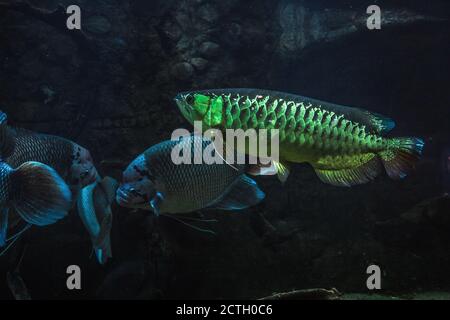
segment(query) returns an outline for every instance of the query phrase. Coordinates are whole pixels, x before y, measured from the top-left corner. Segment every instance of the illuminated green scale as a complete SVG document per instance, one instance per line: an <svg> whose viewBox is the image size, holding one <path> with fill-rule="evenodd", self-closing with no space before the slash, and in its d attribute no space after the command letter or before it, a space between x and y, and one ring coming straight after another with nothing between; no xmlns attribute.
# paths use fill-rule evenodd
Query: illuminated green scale
<svg viewBox="0 0 450 320"><path fill-rule="evenodd" d="M327 104L298 96L282 97L271 95L236 93L224 93L213 96L209 109L210 115L203 118L203 124L209 127L225 129L279 129L280 144L286 148L281 148L281 154L287 161L319 161L325 165L328 160L332 160L335 167L337 161L341 162L343 167L347 166L346 161L355 161L355 154L373 153L385 149L388 141L367 128L367 126L346 118L344 108L353 109L339 106L341 110L336 110L336 105L330 105L327 109ZM327 157L323 157L326 153Z"/></svg>
<svg viewBox="0 0 450 320"><path fill-rule="evenodd" d="M175 99L183 114L190 122L202 121L204 131L209 128L226 129L265 129L269 130L278 129L280 142L279 159L277 170L287 177L289 162L307 162L311 164L322 181L336 185L350 185L367 182L380 173L383 164L390 177L401 178L419 157L423 146L423 140L416 138L387 138L383 136L395 126L394 121L381 115L357 108L343 106L295 95L256 89L220 89L183 93L178 95Z"/></svg>

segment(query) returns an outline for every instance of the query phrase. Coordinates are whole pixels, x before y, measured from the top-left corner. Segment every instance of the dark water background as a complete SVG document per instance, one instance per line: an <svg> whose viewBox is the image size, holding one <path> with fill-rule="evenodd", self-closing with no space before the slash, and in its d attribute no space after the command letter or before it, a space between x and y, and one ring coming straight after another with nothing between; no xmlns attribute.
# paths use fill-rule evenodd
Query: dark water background
<svg viewBox="0 0 450 320"><path fill-rule="evenodd" d="M314 287L337 288L343 292L366 292L366 267L374 263L382 267L384 292L407 293L424 290L450 290L450 224L448 199L442 198L445 182L443 158L450 146L450 31L450 3L446 1L332 1L221 1L173 0L69 1L29 1L38 8L54 9L58 3L81 5L83 29L88 38L80 40L60 27L59 21L49 24L23 13L0 8L0 105L14 125L67 137L90 149L102 174L120 178L121 167L110 163L127 163L148 147L170 136L174 128L189 127L171 100L177 92L199 88L230 87L266 88L295 93L349 106L358 106L390 116L398 122L393 134L423 137L426 143L425 153L414 174L399 183L382 176L369 184L348 189L323 185L308 165L295 165L286 186L282 186L273 178L257 179L267 196L263 204L244 213L206 212L207 217L218 217L217 238L203 235L162 218L157 221L146 213L114 208L113 261L103 268L91 257L90 239L75 213L58 225L30 231L16 249L27 247L20 271L33 298L259 298L275 292ZM378 4L384 13L389 11L394 22L378 31L369 31L364 27L365 11L369 4ZM83 291L71 292L66 289L66 266L79 264L83 271ZM0 260L0 298L12 299L4 279L14 252Z"/></svg>

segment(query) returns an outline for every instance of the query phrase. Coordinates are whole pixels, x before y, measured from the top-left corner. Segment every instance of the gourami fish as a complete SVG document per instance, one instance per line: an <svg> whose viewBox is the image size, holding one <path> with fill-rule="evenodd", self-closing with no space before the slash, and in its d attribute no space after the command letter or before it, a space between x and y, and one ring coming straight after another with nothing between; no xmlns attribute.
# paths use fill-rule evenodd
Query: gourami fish
<svg viewBox="0 0 450 320"><path fill-rule="evenodd" d="M118 187L118 182L112 178L106 177L99 182L96 182L82 189L78 198L78 212L91 238L95 254L99 263L103 265L107 263L108 259L112 257L111 242L110 235L113 219L111 205L115 199L116 192Z"/></svg>
<svg viewBox="0 0 450 320"><path fill-rule="evenodd" d="M71 193L68 186L55 170L44 164L37 162L25 162L15 169L8 164L4 160L14 153L16 147L15 140L7 126L7 118L4 113L0 113L0 246L4 246L10 240L15 241L21 232L9 239L7 237L10 209L14 210L27 224L25 230L31 225L44 226L52 224L65 217L70 209L71 203Z"/></svg>
<svg viewBox="0 0 450 320"><path fill-rule="evenodd" d="M98 180L99 176L95 167L89 151L74 142L61 137L50 135L36 133L25 129L8 127L15 140L15 151L3 160L15 168L28 161L35 161L43 163L55 169L70 187L75 197L79 190L88 185Z"/></svg>
<svg viewBox="0 0 450 320"><path fill-rule="evenodd" d="M9 137L5 143L15 146L13 148L9 147L10 151L3 154L2 160L12 168L18 168L23 164L31 161L41 163L52 168L52 171L61 178L63 183L69 188L69 197L73 200L75 200L80 190L94 182L100 179L91 156L88 150L69 140L56 136L36 133L25 129L8 126L6 120L2 124L2 128L5 137ZM15 210L9 210L9 216L10 226L15 227L22 221ZM26 231L26 227L18 233L14 241L18 239L22 232ZM0 118L7 118L6 114L0 111Z"/></svg>
<svg viewBox="0 0 450 320"><path fill-rule="evenodd" d="M412 169L422 153L424 142L418 138L384 137L395 125L394 121L379 114L356 108L343 106L291 94L255 89L218 89L183 93L176 96L175 100L185 118L192 123L201 120L203 129L258 129L279 129L279 162L273 162L281 181L286 181L289 173L289 164L306 162L311 164L319 178L326 183L338 186L348 186L365 183L373 179L383 171L383 166L389 177L396 179L403 178Z"/></svg>
<svg viewBox="0 0 450 320"><path fill-rule="evenodd" d="M193 135L182 137L175 141L165 141L150 148L134 160L123 173L123 181L117 192L117 202L124 207L152 210L156 215L168 213L168 214L187 213L206 208L213 208L227 210L240 210L258 204L265 196L254 181L245 175L245 165L231 166L225 163L201 164L194 164L194 153L190 156L191 163L175 164L172 158L172 152L176 147L180 150L200 150L204 151L211 146L212 140Z"/></svg>

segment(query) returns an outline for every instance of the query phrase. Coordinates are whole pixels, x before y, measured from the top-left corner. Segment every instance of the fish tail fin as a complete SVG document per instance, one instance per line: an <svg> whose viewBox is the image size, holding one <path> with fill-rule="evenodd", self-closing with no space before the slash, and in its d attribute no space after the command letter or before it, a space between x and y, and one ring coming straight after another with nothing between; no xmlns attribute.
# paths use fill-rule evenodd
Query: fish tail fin
<svg viewBox="0 0 450 320"><path fill-rule="evenodd" d="M112 258L111 239L111 235L109 234L110 230L108 230L106 235L105 236L101 236L105 231L101 230L100 232L100 236L99 240L102 239L101 243L97 243L99 242L94 243L94 251L97 258L97 260L101 265L105 265L110 258Z"/></svg>
<svg viewBox="0 0 450 320"><path fill-rule="evenodd" d="M15 139L10 129L7 124L7 116L5 112L0 111L0 159L4 159L8 157L13 153L15 146Z"/></svg>
<svg viewBox="0 0 450 320"><path fill-rule="evenodd" d="M424 145L424 141L422 139L411 137L405 138L394 138L390 140L390 147L383 151L378 152L387 173L390 178L395 179L403 179L410 171L414 169L416 163L419 159L421 157Z"/></svg>
<svg viewBox="0 0 450 320"><path fill-rule="evenodd" d="M95 254L99 263L102 265L106 264L109 258L112 258L112 256L111 241L110 236L107 236L103 244L95 248Z"/></svg>
<svg viewBox="0 0 450 320"><path fill-rule="evenodd" d="M11 179L13 194L15 195L12 200L12 205L19 215L27 222L34 225L43 226L52 224L66 216L71 206L71 192L69 188L62 178L57 174L55 170L46 165L36 162L26 162L11 173Z"/></svg>

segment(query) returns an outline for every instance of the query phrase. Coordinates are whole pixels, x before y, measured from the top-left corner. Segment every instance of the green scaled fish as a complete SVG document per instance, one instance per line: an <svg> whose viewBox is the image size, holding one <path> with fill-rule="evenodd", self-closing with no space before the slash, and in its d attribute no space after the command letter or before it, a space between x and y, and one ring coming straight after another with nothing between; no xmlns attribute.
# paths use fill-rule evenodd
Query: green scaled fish
<svg viewBox="0 0 450 320"><path fill-rule="evenodd" d="M219 89L182 93L176 96L175 100L185 118L192 123L202 121L203 130L213 128L221 130L228 129L279 129L279 161L274 164L281 181L286 181L289 173L289 163L310 163L321 180L326 183L338 186L349 186L365 183L373 179L383 171L383 166L390 178L397 179L403 178L412 168L421 155L424 144L423 140L416 138L385 137L385 134L395 127L394 121L379 114L360 109L338 105L296 95L256 89Z"/></svg>

